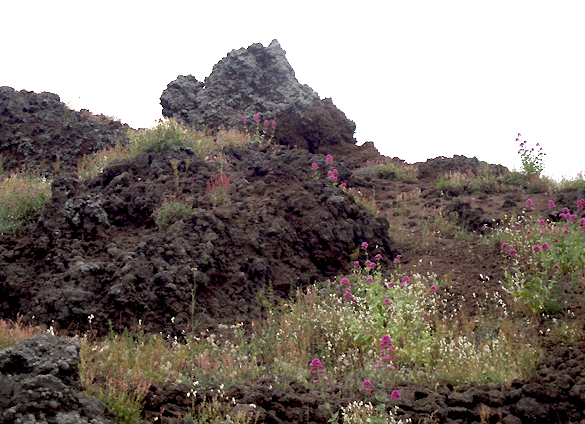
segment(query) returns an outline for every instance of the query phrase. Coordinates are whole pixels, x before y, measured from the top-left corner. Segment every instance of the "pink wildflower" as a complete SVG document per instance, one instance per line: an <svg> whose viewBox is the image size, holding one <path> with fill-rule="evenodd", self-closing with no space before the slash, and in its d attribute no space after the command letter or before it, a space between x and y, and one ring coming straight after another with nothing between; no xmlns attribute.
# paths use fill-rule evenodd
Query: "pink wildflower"
<svg viewBox="0 0 585 424"><path fill-rule="evenodd" d="M527 199L526 202L526 208L531 210L535 210L534 205L531 199Z"/></svg>
<svg viewBox="0 0 585 424"><path fill-rule="evenodd" d="M372 277L368 277L365 282L367 283L365 284L372 284L373 282L373 281Z"/></svg>
<svg viewBox="0 0 585 424"><path fill-rule="evenodd" d="M395 283L394 282L390 282L389 284L388 282L388 287L394 287L395 285Z"/></svg>
<svg viewBox="0 0 585 424"><path fill-rule="evenodd" d="M559 269L559 265L557 264L556 263L553 267L553 269Z"/></svg>
<svg viewBox="0 0 585 424"><path fill-rule="evenodd" d="M319 169L319 167L317 163L313 162L311 166L313 170L315 170Z"/></svg>
<svg viewBox="0 0 585 424"><path fill-rule="evenodd" d="M348 278L342 278L340 285L340 288L346 285L351 286L350 282Z"/></svg>
<svg viewBox="0 0 585 424"><path fill-rule="evenodd" d="M548 208L551 209L557 208L556 207L555 202L553 200L549 200L548 204Z"/></svg>
<svg viewBox="0 0 585 424"><path fill-rule="evenodd" d="M535 253L536 252L540 251L540 246L536 245L532 247L532 249Z"/></svg>
<svg viewBox="0 0 585 424"><path fill-rule="evenodd" d="M501 249L505 249L509 247L509 244L507 243L502 243L501 248Z"/></svg>
<svg viewBox="0 0 585 424"><path fill-rule="evenodd" d="M527 237L528 236L532 235L532 233L529 229L526 233Z"/></svg>
<svg viewBox="0 0 585 424"><path fill-rule="evenodd" d="M402 277L401 282L406 282L406 283L410 282L410 278L409 277L405 275L405 276Z"/></svg>
<svg viewBox="0 0 585 424"><path fill-rule="evenodd" d="M391 393L391 400L397 400L397 401L401 400L401 396L399 391L395 390Z"/></svg>
<svg viewBox="0 0 585 424"><path fill-rule="evenodd" d="M545 220L541 219L539 221L539 226L542 227L546 226L546 224Z"/></svg>
<svg viewBox="0 0 585 424"><path fill-rule="evenodd" d="M375 257L375 259L379 261L380 260L382 259L382 255L381 254L377 254Z"/></svg>
<svg viewBox="0 0 585 424"><path fill-rule="evenodd" d="M276 125L276 121L273 120L272 123L272 129L275 129Z"/></svg>
<svg viewBox="0 0 585 424"><path fill-rule="evenodd" d="M366 380L363 382L363 386L360 390L362 391L367 390L369 392L373 391L372 390L372 384L370 380Z"/></svg>
<svg viewBox="0 0 585 424"><path fill-rule="evenodd" d="M389 298L385 297L383 301L383 303L386 307L390 307L391 302Z"/></svg>
<svg viewBox="0 0 585 424"><path fill-rule="evenodd" d="M549 249L549 245L547 243L543 243L542 245L542 249L545 250Z"/></svg>
<svg viewBox="0 0 585 424"><path fill-rule="evenodd" d="M350 291L348 291L344 294L343 299L343 300L347 301L349 300L353 300L355 298Z"/></svg>
<svg viewBox="0 0 585 424"><path fill-rule="evenodd" d="M342 182L340 186L341 186L341 188L345 189L347 186L348 185L344 182Z"/></svg>
<svg viewBox="0 0 585 424"><path fill-rule="evenodd" d="M353 264L354 268L359 267L360 263L359 265L359 261L356 260L355 262L354 260Z"/></svg>
<svg viewBox="0 0 585 424"><path fill-rule="evenodd" d="M581 224L579 225L585 226L585 217L583 218L581 218L579 222Z"/></svg>
<svg viewBox="0 0 585 424"><path fill-rule="evenodd" d="M509 254L511 255L515 255L517 254L517 250L515 249L510 249Z"/></svg>
<svg viewBox="0 0 585 424"><path fill-rule="evenodd" d="M312 360L311 365L310 364L312 374L324 373L325 372L323 368L324 368L322 364L319 359L315 358L316 359Z"/></svg>
<svg viewBox="0 0 585 424"><path fill-rule="evenodd" d="M260 114L258 113L256 114L255 114L253 118L256 123L259 123L260 119Z"/></svg>
<svg viewBox="0 0 585 424"><path fill-rule="evenodd" d="M437 291L437 287L434 285L433 284L430 288L431 293L432 292L436 292Z"/></svg>
<svg viewBox="0 0 585 424"><path fill-rule="evenodd" d="M423 317L427 317L429 315L428 312L423 312Z"/></svg>
<svg viewBox="0 0 585 424"><path fill-rule="evenodd" d="M391 340L390 335L386 334L387 335L382 336L380 343L380 348L383 349L390 349L393 344Z"/></svg>
<svg viewBox="0 0 585 424"><path fill-rule="evenodd" d="M333 163L333 159L332 155L328 154L326 157L326 165L331 165Z"/></svg>
<svg viewBox="0 0 585 424"><path fill-rule="evenodd" d="M243 116L241 118L243 124L246 124L246 118L247 117Z"/></svg>
<svg viewBox="0 0 585 424"><path fill-rule="evenodd" d="M369 245L368 244L367 242L363 242L361 245L361 248L365 250L367 249Z"/></svg>

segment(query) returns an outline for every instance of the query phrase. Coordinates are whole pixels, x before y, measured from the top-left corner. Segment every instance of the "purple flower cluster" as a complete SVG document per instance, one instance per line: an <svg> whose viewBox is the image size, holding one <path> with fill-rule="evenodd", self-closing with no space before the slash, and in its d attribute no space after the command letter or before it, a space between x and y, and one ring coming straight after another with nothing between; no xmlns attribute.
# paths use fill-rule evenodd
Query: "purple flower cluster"
<svg viewBox="0 0 585 424"><path fill-rule="evenodd" d="M372 392L372 388L373 386L370 380L364 380L363 384L362 385L362 389L361 387L360 391L367 391L370 393Z"/></svg>
<svg viewBox="0 0 585 424"><path fill-rule="evenodd" d="M579 218L578 214L571 213L569 208L565 207L560 214L557 210L552 211L551 215L564 219L563 229L562 234L566 236L571 233L569 226L577 222L580 226L579 230L585 232L585 217ZM547 222L543 219L539 219L538 224L541 229L539 234L544 237L545 233L551 233L555 230L552 228L548 228ZM548 243L544 242L545 243L533 245L531 249L534 253L548 251L551 247ZM513 256L518 253L516 249L510 247L508 243L501 243L501 250L507 250L509 255ZM585 198L581 198L577 203L577 213L585 210ZM534 205L531 199L526 199L526 209L535 210ZM554 209L557 207L554 201L552 199L548 201L548 210ZM532 232L530 230L526 231L526 236L531 236ZM554 265L552 269L559 269L559 265Z"/></svg>
<svg viewBox="0 0 585 424"><path fill-rule="evenodd" d="M381 363L376 365L375 368L380 368L385 367L390 370L394 369L392 362L392 355L396 351L392 348L393 344L390 338L390 335L384 335L381 339L379 346L380 348L379 352Z"/></svg>
<svg viewBox="0 0 585 424"><path fill-rule="evenodd" d="M343 300L347 303L352 303L352 302L355 298L355 297L351 292L352 287L351 283L348 278L344 277L341 281L339 285L339 291L340 289L343 293L343 297L342 295Z"/></svg>
<svg viewBox="0 0 585 424"><path fill-rule="evenodd" d="M320 360L316 358L314 359L313 359L310 366L311 370L311 372L313 375L325 373L324 368ZM328 378L324 376L316 379L312 382L315 384L319 382L319 380L327 381L329 379Z"/></svg>
<svg viewBox="0 0 585 424"><path fill-rule="evenodd" d="M338 178L338 170L334 168L329 171L328 172L328 177L331 181L336 182L337 182Z"/></svg>
<svg viewBox="0 0 585 424"><path fill-rule="evenodd" d="M262 126L260 113L256 113L253 117L256 126L255 135L257 141L264 141L270 129L272 130L268 142L271 142L275 132L276 125L276 121L264 120L263 124ZM242 124L245 128L246 134L249 136L246 117L242 115L241 120Z"/></svg>
<svg viewBox="0 0 585 424"><path fill-rule="evenodd" d="M334 183L334 186L338 182L339 178L339 171L335 168L332 167L332 165L334 161L332 154L327 154L325 162L325 166L331 167L328 171L327 172L327 177L330 181ZM319 173L316 171L321 168L319 166L316 162L313 162L311 166L313 171L314 171L313 176L314 179L319 179ZM348 186L345 182L341 183L341 187L345 189Z"/></svg>

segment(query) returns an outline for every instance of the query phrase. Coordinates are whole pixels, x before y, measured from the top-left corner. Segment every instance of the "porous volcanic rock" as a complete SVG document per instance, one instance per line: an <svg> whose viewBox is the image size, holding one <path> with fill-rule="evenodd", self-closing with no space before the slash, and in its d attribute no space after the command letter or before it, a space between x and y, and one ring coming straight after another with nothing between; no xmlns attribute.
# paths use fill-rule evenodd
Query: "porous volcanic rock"
<svg viewBox="0 0 585 424"><path fill-rule="evenodd" d="M257 297L262 291L284 299L308 284L334 277L350 270L356 249L364 262L366 253L358 248L364 240L370 244L369 255L383 255L382 265L388 265L399 252L390 238L387 219L374 216L349 193L327 179L327 170L335 166L341 181L348 179L350 172L340 161L326 166L324 156L282 146L226 148L220 161L201 161L190 149L172 148L165 154L141 154L135 158L113 162L98 176L83 183L72 174L61 173L52 183L53 198L40 215L37 223L28 227L17 240L7 237L0 247L0 314L13 319L17 311L25 315L27 321L73 331L88 329L88 316L94 314L92 329L105 332L110 320L115 329L136 328L178 334L189 326L195 317L207 326L217 322L246 322L260 313ZM163 230L157 230L152 213L170 196L178 196L193 206L193 213ZM205 189L221 171L230 177L231 203L213 207ZM177 164L178 180L174 177L171 159ZM313 161L320 166L316 175L311 167Z"/></svg>
<svg viewBox="0 0 585 424"><path fill-rule="evenodd" d="M78 341L74 339L64 339L46 333L23 340L8 348L0 351L0 423L43 423L50 424L75 423L110 424L115 422L115 416L102 401L85 396L80 389L79 378L80 350Z"/></svg>
<svg viewBox="0 0 585 424"><path fill-rule="evenodd" d="M85 109L79 112L70 109L62 102L57 94L43 92L39 94L27 90L16 91L10 87L2 86L0 90L0 154L2 158L2 166L5 171L21 170L38 171L44 175L51 174L57 167L61 170L75 169L81 156L120 143L126 144L128 140L126 133L128 126L102 115L94 115Z"/></svg>
<svg viewBox="0 0 585 424"><path fill-rule="evenodd" d="M297 81L294 72L277 40L273 40L267 48L258 43L231 52L214 66L212 73L201 83L192 76L180 76L167 86L160 98L164 116L175 118L198 129L239 128L243 126L242 117L247 117L246 126L253 133L257 126L252 117L259 112L261 119L258 124L262 131L267 130L267 136L272 135L272 120L276 121L274 139L281 144L295 145L313 152L324 152L328 146L357 143L354 138L355 124L346 118L345 114L337 108L329 98L322 99L308 86Z"/></svg>

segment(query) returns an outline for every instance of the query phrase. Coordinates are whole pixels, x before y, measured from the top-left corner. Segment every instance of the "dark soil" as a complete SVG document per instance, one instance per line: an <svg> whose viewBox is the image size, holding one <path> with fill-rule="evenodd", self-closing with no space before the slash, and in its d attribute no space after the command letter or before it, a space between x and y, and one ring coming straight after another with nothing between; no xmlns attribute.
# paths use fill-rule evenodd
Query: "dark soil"
<svg viewBox="0 0 585 424"><path fill-rule="evenodd" d="M62 172L54 178L52 200L35 222L17 233L0 234L0 317L11 319L23 314L25 322L52 327L65 336L92 330L98 336L127 328L176 335L190 328L192 293L196 298L195 318L212 332L220 324L249 323L263 314L257 296L272 290L277 299L287 299L298 288L346 273L352 262L351 256L364 240L374 247L370 254L382 254L384 269L393 270L392 258L402 254L402 272L434 273L447 278L450 284L439 291L472 314L477 310L477 299L497 290L509 302L498 281L503 278L498 250L485 244L480 237L506 214L521 211L528 196L532 199L540 216L548 217L547 203L551 196L538 193L529 185L506 192L452 195L437 190L437 177L449 171L479 171L480 161L460 156L430 160L419 166L418 183L407 183L391 177L377 178L364 171L367 166L392 159L381 156L371 143L330 147L340 181L368 196L373 196L380 213L376 216L354 200L350 192L328 182L324 155L286 146L251 147L246 149L226 148L220 157L202 162L191 150L176 147L163 154L142 154L134 159L114 162L95 178L82 182L72 173ZM398 405L399 416L417 422L479 422L488 410L489 422L524 423L578 422L585 418L585 342L548 341L545 356L530 378L507 385L454 387L444 382L432 387L405 382L398 387L403 398L386 406ZM57 110L58 99L45 94L48 103L4 110L0 128L5 169L25 168L50 173L58 151L65 171L73 167L81 155L115 143L122 125L83 120L80 112L68 117L69 124L56 112L45 120L47 108ZM281 376L277 386L272 378L226 388L226 397L236 399L239 408L258 407L260 422L326 423L331 415L324 405L329 401L332 413L351 401L363 399L375 403L380 392L354 394L341 387L315 390ZM169 383L151 387L145 406L145 419L151 422L164 410L163 422L178 422L192 402L185 397L191 387ZM158 230L152 212L171 195L190 201L195 208L190 217ZM456 213L467 237L429 233L424 227L439 211L445 215ZM231 204L213 207L206 193L207 184L222 172L231 176ZM585 193L568 192L552 195L557 204L571 207ZM567 299L578 323L583 321L581 308ZM178 185L169 160L178 162ZM312 162L319 164L319 179L313 178ZM494 172L508 172L502 167L492 166ZM198 401L214 393L198 394ZM103 131L103 137L88 136ZM90 329L88 316L94 315Z"/></svg>

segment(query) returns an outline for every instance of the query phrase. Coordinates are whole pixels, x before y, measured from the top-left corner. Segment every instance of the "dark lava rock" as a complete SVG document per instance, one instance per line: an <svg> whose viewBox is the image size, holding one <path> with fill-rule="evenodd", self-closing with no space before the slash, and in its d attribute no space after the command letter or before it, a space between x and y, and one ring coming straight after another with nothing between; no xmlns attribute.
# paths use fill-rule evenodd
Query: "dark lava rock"
<svg viewBox="0 0 585 424"><path fill-rule="evenodd" d="M455 155L451 158L441 156L436 158L430 159L424 162L417 163L413 164L418 167L419 174L419 178L424 179L434 179L450 172L454 172L465 173L469 170L476 175L482 166L486 166L489 171L496 175L500 173L506 173L510 171L507 168L501 165L487 164L478 160L476 157L471 158L461 155Z"/></svg>
<svg viewBox="0 0 585 424"><path fill-rule="evenodd" d="M233 51L215 65L211 74L201 83L192 76L180 76L168 85L160 97L164 117L175 118L198 129L243 128L242 116L247 118L245 126L254 133L257 124L271 136L273 131L271 121L276 121L274 138L278 143L298 146L313 152L329 153L328 146L354 144L355 124L346 118L345 114L334 105L331 99L321 99L309 86L298 83L294 72L277 40L273 40L267 48L259 43ZM257 123L252 119L258 112L262 119ZM265 120L268 125L264 127Z"/></svg>
<svg viewBox="0 0 585 424"><path fill-rule="evenodd" d="M115 422L115 416L101 400L86 397L80 390L78 368L80 361L78 342L74 339L64 339L45 333L22 341L0 352L0 423L45 423L50 424L75 423L110 424Z"/></svg>
<svg viewBox="0 0 585 424"><path fill-rule="evenodd" d="M270 293L278 300L285 299L302 287L349 271L353 261L350 256L365 241L370 244L369 255L381 254L387 263L399 252L389 236L389 225L386 218L374 216L355 201L352 195L328 180L324 156L282 146L264 148L254 146L237 151L226 150L223 171L231 176L231 204L213 207L206 192L206 186L219 172L219 164L198 159L187 152L177 156L180 196L193 206L192 214L162 230L156 230L153 211L177 191L169 158L162 154L144 154L132 159L114 162L92 180L81 182L72 174L61 173L53 182L53 197L40 216L14 244L0 247L0 312L9 318L18 311L30 322L49 325L61 330L75 331L89 329L88 316L94 315L92 329L105 333L110 320L115 330L140 328L149 331L179 334L196 319L211 329L217 321L227 323L246 322L261 313L257 296ZM317 180L310 166L314 161L322 165ZM333 162L341 177L348 172L343 163ZM360 261L365 262L365 252L360 251Z"/></svg>
<svg viewBox="0 0 585 424"><path fill-rule="evenodd" d="M484 231L493 224L491 221L483 217L483 211L481 208L473 209L469 203L460 200L456 200L444 206L443 210L444 216L450 216L456 219L459 225L471 231Z"/></svg>
<svg viewBox="0 0 585 424"><path fill-rule="evenodd" d="M17 91L9 87L0 87L0 153L5 171L22 170L37 171L44 175L52 174L56 168L67 170L76 169L79 158L83 155L97 151L120 143L124 144L128 142L127 132L128 126L102 115L94 115L85 109L79 112L69 109L56 94L45 92L39 94L25 90Z"/></svg>

